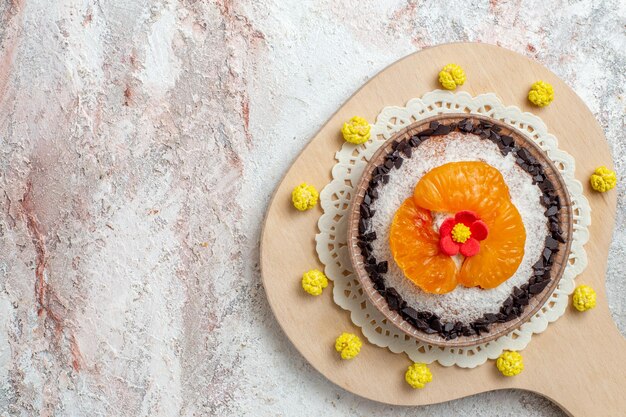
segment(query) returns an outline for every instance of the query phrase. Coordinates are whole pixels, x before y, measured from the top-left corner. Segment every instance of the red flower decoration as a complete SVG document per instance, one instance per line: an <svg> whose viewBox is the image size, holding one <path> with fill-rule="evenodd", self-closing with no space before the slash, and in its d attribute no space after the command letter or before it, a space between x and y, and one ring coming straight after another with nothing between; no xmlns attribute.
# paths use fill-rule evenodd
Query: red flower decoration
<svg viewBox="0 0 626 417"><path fill-rule="evenodd" d="M481 221L477 214L471 211L461 211L456 213L455 217L447 218L441 225L439 231L440 237L439 246L441 251L446 255L453 256L459 253L466 257L470 257L479 253L480 247L479 241L486 239L488 235L488 226L482 221ZM454 230L459 233L453 233Z"/></svg>

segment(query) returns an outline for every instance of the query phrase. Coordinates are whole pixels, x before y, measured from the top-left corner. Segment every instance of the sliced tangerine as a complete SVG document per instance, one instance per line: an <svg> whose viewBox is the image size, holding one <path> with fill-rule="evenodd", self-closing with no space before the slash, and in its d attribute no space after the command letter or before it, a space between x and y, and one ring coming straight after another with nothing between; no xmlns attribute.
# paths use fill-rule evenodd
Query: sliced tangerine
<svg viewBox="0 0 626 417"><path fill-rule="evenodd" d="M413 197L405 200L397 212L391 225L390 244L394 259L407 277L426 292L442 294L452 291L458 283L468 287L479 286L486 289L495 288L514 274L523 258L526 232L519 212L510 200L509 190L500 172L495 168L483 162L454 162L437 167L426 174L416 185ZM489 230L488 236L481 242L478 255L465 258L459 272L453 259L440 251L438 233L434 231L431 211L453 213L469 211L476 213L486 225L483 235Z"/></svg>
<svg viewBox="0 0 626 417"><path fill-rule="evenodd" d="M437 212L450 212L454 213L467 210L476 212L483 221L491 220L500 200L509 198L509 190L500 172L495 168L483 162L474 161L472 162L453 162L445 164L433 169L423 176L414 189L414 198L417 206Z"/></svg>
<svg viewBox="0 0 626 417"><path fill-rule="evenodd" d="M439 234L433 230L433 220L430 210L416 206L413 198L407 198L395 213L390 232L390 245L392 254L397 264L407 277L426 292L441 294L452 291L457 285L458 270L452 258L440 252L439 245Z"/></svg>
<svg viewBox="0 0 626 417"><path fill-rule="evenodd" d="M458 279L461 284L468 287L479 286L485 289L495 288L514 274L522 261L526 237L526 232L520 215L517 209L510 200L502 200L498 205L493 219L489 224L489 234L486 239L480 242L480 250L478 254L464 260Z"/></svg>

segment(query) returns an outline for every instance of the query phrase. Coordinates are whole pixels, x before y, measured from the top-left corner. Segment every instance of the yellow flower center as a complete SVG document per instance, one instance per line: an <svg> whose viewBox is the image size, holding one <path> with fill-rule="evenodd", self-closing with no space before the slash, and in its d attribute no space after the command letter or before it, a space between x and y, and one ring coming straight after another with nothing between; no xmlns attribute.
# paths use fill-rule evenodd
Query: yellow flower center
<svg viewBox="0 0 626 417"><path fill-rule="evenodd" d="M471 237L471 232L469 227L462 223L457 223L453 228L451 233L453 241L460 243L464 243Z"/></svg>

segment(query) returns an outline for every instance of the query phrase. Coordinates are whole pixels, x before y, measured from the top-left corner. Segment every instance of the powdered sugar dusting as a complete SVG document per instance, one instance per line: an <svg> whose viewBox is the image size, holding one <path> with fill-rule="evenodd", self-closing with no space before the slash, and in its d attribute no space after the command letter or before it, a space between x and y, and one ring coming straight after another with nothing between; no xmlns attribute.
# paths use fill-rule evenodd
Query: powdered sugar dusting
<svg viewBox="0 0 626 417"><path fill-rule="evenodd" d="M537 186L532 184L532 177L516 165L513 155L503 156L498 148L493 142L481 139L476 135L453 132L445 136L430 138L414 150L412 158L406 160L400 169L392 171L388 184L379 188L379 197L372 206L376 213L372 220L372 227L378 237L373 243L374 254L378 260L389 260L389 271L385 276L387 285L396 289L412 308L435 312L445 321L460 321L466 323L478 319L485 313L497 313L502 303L510 294L514 286L519 286L527 282L532 273L532 266L541 255L544 245L544 237L549 233L543 207L540 203L541 193ZM396 211L403 201L412 195L415 184L430 170L447 162L482 161L498 169L512 192L511 199L521 215L526 231L525 253L519 268L513 276L496 288L488 290L459 286L452 292L440 295L425 293L405 277L393 259L389 246L390 226ZM440 224L446 216L436 215L435 220Z"/></svg>

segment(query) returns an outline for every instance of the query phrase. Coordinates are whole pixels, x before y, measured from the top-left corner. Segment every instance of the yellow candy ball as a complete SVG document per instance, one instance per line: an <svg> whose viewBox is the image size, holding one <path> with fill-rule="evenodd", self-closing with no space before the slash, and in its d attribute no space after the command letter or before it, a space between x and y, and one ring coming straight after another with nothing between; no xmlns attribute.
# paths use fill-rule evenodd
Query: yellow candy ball
<svg viewBox="0 0 626 417"><path fill-rule="evenodd" d="M552 85L543 81L537 81L532 85L530 90L528 94L528 100L532 103L539 107L543 107L549 105L554 99L554 91Z"/></svg>
<svg viewBox="0 0 626 417"><path fill-rule="evenodd" d="M504 351L498 358L496 362L497 369L505 376L509 377L517 375L523 371L524 367L522 355L517 352L513 351Z"/></svg>
<svg viewBox="0 0 626 417"><path fill-rule="evenodd" d="M420 389L424 388L426 384L432 381L433 377L431 372L426 364L422 363L415 363L409 366L405 374L405 380L412 388L416 389Z"/></svg>
<svg viewBox="0 0 626 417"><path fill-rule="evenodd" d="M455 64L447 64L439 73L439 81L443 88L449 90L454 90L459 86L463 85L466 80L466 76L464 71L459 65Z"/></svg>
<svg viewBox="0 0 626 417"><path fill-rule="evenodd" d="M362 343L360 339L357 335L350 333L343 333L335 340L335 348L337 352L340 352L342 359L347 360L354 358L358 355L362 346Z"/></svg>
<svg viewBox="0 0 626 417"><path fill-rule="evenodd" d="M322 294L323 289L328 286L328 280L324 273L316 269L314 269L304 273L302 277L302 288L308 293L315 296Z"/></svg>
<svg viewBox="0 0 626 417"><path fill-rule="evenodd" d="M292 202L295 208L301 211L309 210L314 207L317 203L319 195L317 191L313 186L306 183L303 183L294 188L292 192Z"/></svg>
<svg viewBox="0 0 626 417"><path fill-rule="evenodd" d="M616 186L617 182L617 177L615 172L609 169L605 166L599 166L590 177L590 183L592 187L595 191L601 192L605 192L611 190Z"/></svg>
<svg viewBox="0 0 626 417"><path fill-rule="evenodd" d="M574 307L579 311L583 312L591 309L596 306L597 299L596 292L590 287L586 285L579 285L575 290L572 299L572 303Z"/></svg>
<svg viewBox="0 0 626 417"><path fill-rule="evenodd" d="M350 143L357 144L362 144L368 141L370 137L370 132L371 128L368 122L364 118L357 116L353 116L349 122L344 123L342 129L341 129L344 140Z"/></svg>

